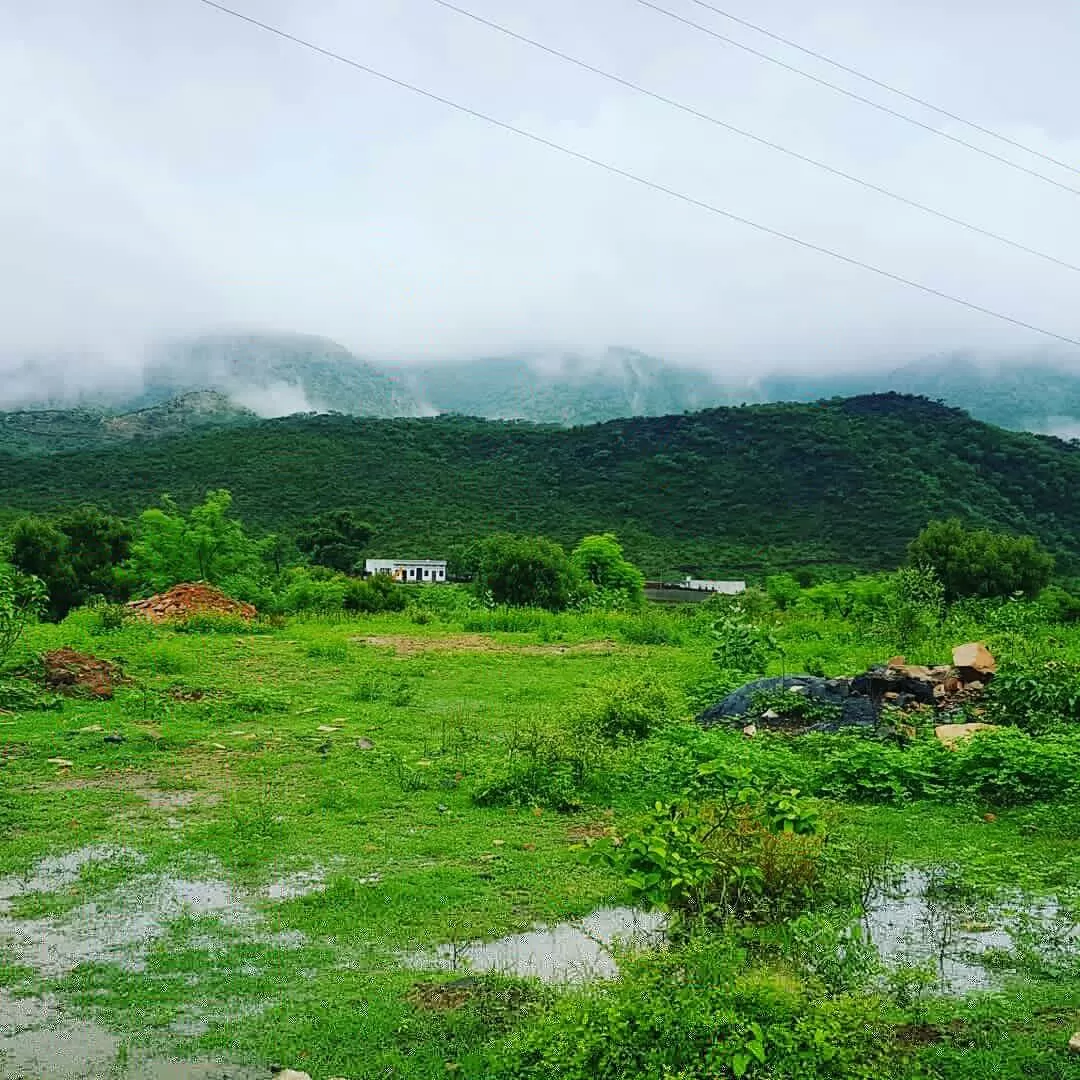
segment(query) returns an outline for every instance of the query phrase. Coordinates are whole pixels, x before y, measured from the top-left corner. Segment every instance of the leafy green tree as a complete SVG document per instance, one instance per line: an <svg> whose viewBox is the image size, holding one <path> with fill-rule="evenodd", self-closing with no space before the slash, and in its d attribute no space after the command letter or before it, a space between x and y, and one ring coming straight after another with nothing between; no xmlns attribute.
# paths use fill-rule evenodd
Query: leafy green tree
<svg viewBox="0 0 1080 1080"><path fill-rule="evenodd" d="M0 562L0 665L5 660L25 630L46 607L47 595L44 584L38 578L22 573L10 565Z"/></svg>
<svg viewBox="0 0 1080 1080"><path fill-rule="evenodd" d="M793 606L799 600L802 588L798 579L790 573L779 573L765 578L765 589L768 596L781 610L785 610Z"/></svg>
<svg viewBox="0 0 1080 1080"><path fill-rule="evenodd" d="M582 579L598 589L623 593L634 602L644 598L644 576L638 568L624 558L622 547L613 533L585 536L572 553L571 562Z"/></svg>
<svg viewBox="0 0 1080 1080"><path fill-rule="evenodd" d="M581 580L562 546L545 538L496 533L484 542L478 570L478 583L481 589L489 593L496 603L517 606L536 606L554 610L566 608Z"/></svg>
<svg viewBox="0 0 1080 1080"><path fill-rule="evenodd" d="M958 518L930 522L908 548L912 565L931 567L944 587L947 600L969 597L1001 597L1016 594L1035 595L1049 582L1054 568L1054 557L1044 550L1034 537L1013 535L966 527Z"/></svg>
<svg viewBox="0 0 1080 1080"><path fill-rule="evenodd" d="M127 523L92 506L86 506L68 512L52 520L31 516L22 518L14 525L10 538L13 565L22 572L40 578L49 593L49 616L60 620L73 608L86 603L94 596L115 602L126 600L130 592L127 580L121 568L131 551L132 531Z"/></svg>
<svg viewBox="0 0 1080 1080"><path fill-rule="evenodd" d="M260 541L249 536L239 520L231 516L232 497L226 489L209 492L204 502L185 515L169 496L163 498L161 507L144 511L140 518L130 564L132 575L142 586L158 591L182 582L203 581L221 586L238 595L250 592L251 586L265 579L267 572L265 558L275 543L274 536Z"/></svg>
<svg viewBox="0 0 1080 1080"><path fill-rule="evenodd" d="M355 570L365 548L374 534L374 527L358 518L353 511L339 510L310 519L297 535L297 547L308 556L311 564L323 566L345 573Z"/></svg>

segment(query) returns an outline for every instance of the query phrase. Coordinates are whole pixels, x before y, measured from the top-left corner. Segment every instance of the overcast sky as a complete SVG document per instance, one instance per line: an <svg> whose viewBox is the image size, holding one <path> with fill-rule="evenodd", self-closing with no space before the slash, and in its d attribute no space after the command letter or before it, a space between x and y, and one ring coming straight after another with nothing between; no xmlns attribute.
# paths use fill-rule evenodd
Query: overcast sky
<svg viewBox="0 0 1080 1080"><path fill-rule="evenodd" d="M1042 349L1042 339L708 214L327 60L190 0L0 0L0 353L91 347L124 364L147 338L230 326L324 334L367 356L415 357L526 348L588 349L621 344L735 371L770 366L845 366L958 347ZM423 0L230 0L237 9L382 70L700 199L1068 336L1080 337L1079 276L931 218L622 89ZM1080 263L1080 199L819 88L628 0L460 0L462 6L768 138L1072 262ZM1080 167L1080 70L1075 63L1080 7L1074 0L715 0L724 7ZM1080 189L1080 176L992 142L738 27L686 0L657 0L680 13L1022 161Z"/></svg>

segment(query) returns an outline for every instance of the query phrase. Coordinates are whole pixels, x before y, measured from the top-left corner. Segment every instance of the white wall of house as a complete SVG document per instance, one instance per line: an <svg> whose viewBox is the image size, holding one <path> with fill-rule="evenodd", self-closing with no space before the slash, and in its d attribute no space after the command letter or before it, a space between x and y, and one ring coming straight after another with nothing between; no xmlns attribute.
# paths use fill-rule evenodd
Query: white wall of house
<svg viewBox="0 0 1080 1080"><path fill-rule="evenodd" d="M446 581L447 563L443 560L365 559L365 574L385 574L403 582L414 583L437 583Z"/></svg>
<svg viewBox="0 0 1080 1080"><path fill-rule="evenodd" d="M727 581L685 578L684 586L689 589L714 592L732 595L745 591L746 587L745 581Z"/></svg>

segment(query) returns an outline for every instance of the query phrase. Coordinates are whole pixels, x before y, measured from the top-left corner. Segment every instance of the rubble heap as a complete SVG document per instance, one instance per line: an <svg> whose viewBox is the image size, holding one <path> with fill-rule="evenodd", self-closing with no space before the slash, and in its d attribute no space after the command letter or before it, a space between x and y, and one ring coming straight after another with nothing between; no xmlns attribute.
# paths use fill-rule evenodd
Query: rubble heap
<svg viewBox="0 0 1080 1080"><path fill-rule="evenodd" d="M44 666L44 684L49 690L69 696L88 696L105 700L113 698L115 687L128 681L119 666L111 662L66 647L44 653L41 658Z"/></svg>
<svg viewBox="0 0 1080 1080"><path fill-rule="evenodd" d="M996 672L996 660L982 643L969 643L954 648L952 665L933 667L910 665L900 655L853 678L828 678L798 675L762 679L743 686L698 716L698 722L707 727L718 724L751 725L802 733L809 731L834 731L847 727L876 728L886 719L902 724L913 714L931 712L940 724L948 724L965 706L979 697ZM779 690L835 710L835 718L810 724L800 719L807 711L794 703L788 715L779 705L758 715L754 708L755 699L761 693L774 694Z"/></svg>
<svg viewBox="0 0 1080 1080"><path fill-rule="evenodd" d="M174 586L166 592L143 600L133 601L127 605L128 610L133 614L157 623L205 614L238 616L245 619L254 619L257 614L256 608L250 604L235 600L213 586L203 583L188 583Z"/></svg>

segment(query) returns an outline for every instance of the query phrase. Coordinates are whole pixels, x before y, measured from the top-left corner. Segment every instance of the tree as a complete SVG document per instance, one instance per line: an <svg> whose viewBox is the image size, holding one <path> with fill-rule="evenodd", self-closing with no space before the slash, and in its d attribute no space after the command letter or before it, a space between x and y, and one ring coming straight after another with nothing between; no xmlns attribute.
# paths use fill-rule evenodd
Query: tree
<svg viewBox="0 0 1080 1080"><path fill-rule="evenodd" d="M14 525L10 539L13 565L22 572L40 578L49 593L48 613L52 618L61 619L73 608L86 603L93 597L102 597L111 601L123 601L130 594L127 582L121 568L131 551L132 531L127 523L92 506L86 506L68 512L52 520L32 516L21 519Z"/></svg>
<svg viewBox="0 0 1080 1080"><path fill-rule="evenodd" d="M582 579L599 589L623 593L632 601L642 600L644 596L644 576L639 569L624 558L622 549L614 533L605 533L585 536L572 553L571 562Z"/></svg>
<svg viewBox="0 0 1080 1080"><path fill-rule="evenodd" d="M355 571L365 548L374 534L374 528L348 510L339 510L312 518L297 535L297 547L308 556L311 563L346 573Z"/></svg>
<svg viewBox="0 0 1080 1080"><path fill-rule="evenodd" d="M41 579L21 573L11 566L0 562L0 664L6 659L28 625L33 622L44 609L48 598Z"/></svg>
<svg viewBox="0 0 1080 1080"><path fill-rule="evenodd" d="M239 596L265 578L267 570L265 557L276 542L274 536L258 541L248 535L240 521L230 515L232 498L227 490L209 492L203 503L194 507L186 517L169 496L162 498L162 507L146 510L140 517L136 540L132 547L131 572L141 585L158 592L180 582L199 581L230 587L230 591Z"/></svg>
<svg viewBox="0 0 1080 1080"><path fill-rule="evenodd" d="M478 572L478 583L481 589L489 593L496 603L518 606L536 606L559 611L567 606L580 580L564 550L559 544L544 538L497 533L485 540L481 553Z"/></svg>
<svg viewBox="0 0 1080 1080"><path fill-rule="evenodd" d="M1054 557L1044 550L1034 537L996 533L986 529L969 529L957 518L931 522L908 547L911 564L932 568L944 587L947 601L967 597L999 597L1020 594L1034 596L1049 582L1054 568Z"/></svg>

